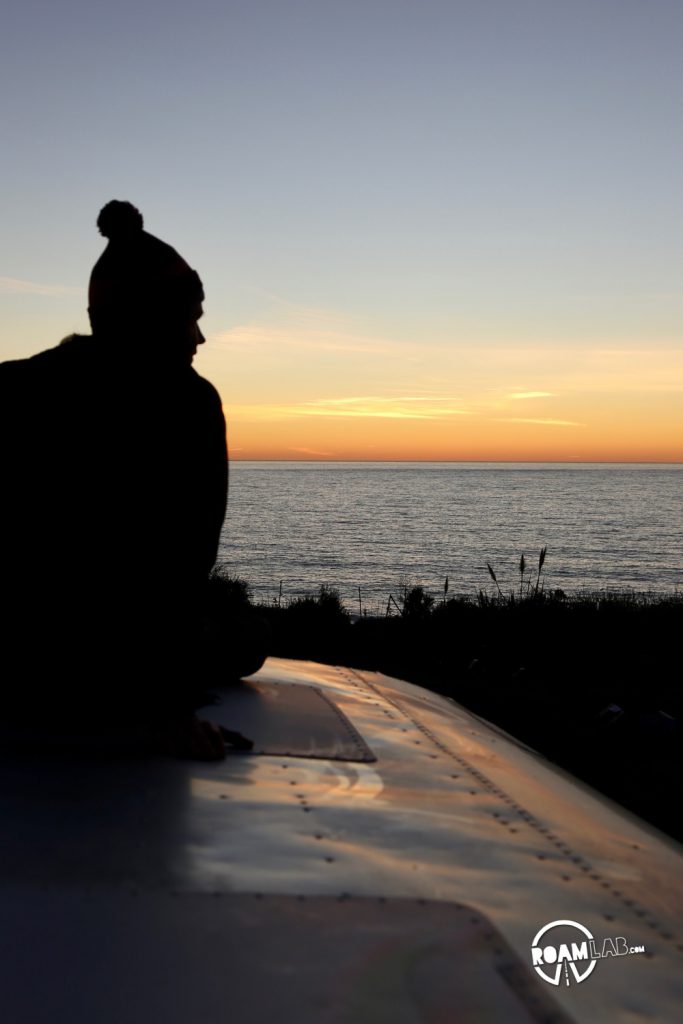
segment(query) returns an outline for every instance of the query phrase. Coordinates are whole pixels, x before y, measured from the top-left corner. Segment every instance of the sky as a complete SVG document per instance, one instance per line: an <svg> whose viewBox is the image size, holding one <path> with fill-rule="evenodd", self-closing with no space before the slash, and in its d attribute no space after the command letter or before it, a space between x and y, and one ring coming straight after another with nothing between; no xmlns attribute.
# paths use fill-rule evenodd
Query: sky
<svg viewBox="0 0 683 1024"><path fill-rule="evenodd" d="M104 242L94 225L100 208L113 197L139 206L148 230L174 245L205 281L204 345L194 366L220 389L233 459L683 461L683 192L683 59L683 3L671 0L196 0L192 5L171 0L23 0L5 10L0 46L3 107L0 173L0 359L21 358L50 347L72 331L87 333L87 282Z"/></svg>

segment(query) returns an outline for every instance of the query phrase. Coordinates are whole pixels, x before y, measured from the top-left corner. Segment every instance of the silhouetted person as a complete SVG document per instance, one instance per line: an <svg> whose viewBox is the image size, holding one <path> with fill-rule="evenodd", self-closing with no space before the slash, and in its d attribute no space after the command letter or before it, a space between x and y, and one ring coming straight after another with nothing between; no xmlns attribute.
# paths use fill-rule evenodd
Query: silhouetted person
<svg viewBox="0 0 683 1024"><path fill-rule="evenodd" d="M191 718L194 690L201 687L199 605L206 579L215 560L227 495L227 456L224 419L217 391L191 368L193 355L204 339L198 325L204 296L201 280L173 248L143 230L143 217L130 203L112 201L99 213L98 228L110 241L92 271L88 296L92 336L75 336L34 357L0 365L0 398L3 457L2 559L4 688L3 707L10 716L30 715L63 728L138 720L144 726L183 730ZM208 728L191 743L208 745L207 755L222 753L222 741Z"/></svg>

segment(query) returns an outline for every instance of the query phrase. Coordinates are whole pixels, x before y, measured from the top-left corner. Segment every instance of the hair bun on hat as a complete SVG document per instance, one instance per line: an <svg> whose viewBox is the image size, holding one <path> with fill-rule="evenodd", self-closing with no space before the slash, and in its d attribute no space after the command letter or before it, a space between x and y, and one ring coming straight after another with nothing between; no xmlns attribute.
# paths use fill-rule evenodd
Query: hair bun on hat
<svg viewBox="0 0 683 1024"><path fill-rule="evenodd" d="M99 214L97 221L97 226L103 236L112 239L130 235L142 231L144 224L143 217L139 210L130 202L124 201L112 200L103 207Z"/></svg>

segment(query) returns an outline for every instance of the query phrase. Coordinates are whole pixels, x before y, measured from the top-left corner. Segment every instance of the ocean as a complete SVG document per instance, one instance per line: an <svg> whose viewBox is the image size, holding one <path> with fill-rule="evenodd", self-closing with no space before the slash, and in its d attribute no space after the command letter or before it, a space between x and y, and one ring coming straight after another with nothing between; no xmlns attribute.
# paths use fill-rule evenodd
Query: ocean
<svg viewBox="0 0 683 1024"><path fill-rule="evenodd" d="M404 463L244 462L231 463L229 508L219 550L219 561L250 584L255 599L268 602L292 597L317 592L321 585L333 586L351 611L361 608L369 614L382 614L392 593L397 600L405 587L420 585L436 597L443 596L446 577L449 595L476 595L481 588L492 594L494 587L485 564L490 563L504 592L519 586L519 561L523 553L530 570L537 565L540 548L548 547L543 574L546 589L631 591L670 594L683 587L683 464Z"/></svg>

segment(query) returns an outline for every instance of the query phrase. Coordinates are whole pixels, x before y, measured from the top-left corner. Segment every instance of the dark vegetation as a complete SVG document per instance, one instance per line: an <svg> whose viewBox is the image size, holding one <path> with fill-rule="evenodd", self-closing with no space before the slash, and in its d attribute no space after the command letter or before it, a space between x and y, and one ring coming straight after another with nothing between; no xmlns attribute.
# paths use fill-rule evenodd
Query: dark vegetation
<svg viewBox="0 0 683 1024"><path fill-rule="evenodd" d="M545 549L531 571L520 561L520 579L511 590L502 588L492 567L487 567L494 587L472 599L448 596L448 584L438 600L420 587L406 588L398 599L389 600L385 617L351 616L333 588L322 587L317 595L256 607L257 616L270 624L269 653L276 656L312 660L380 671L418 684L444 694L511 733L611 798L680 840L683 836L679 794L682 779L681 728L681 637L683 633L683 596L589 593L567 596L561 591L546 591L542 579ZM249 604L248 587L219 571L213 585L231 587L244 608Z"/></svg>

